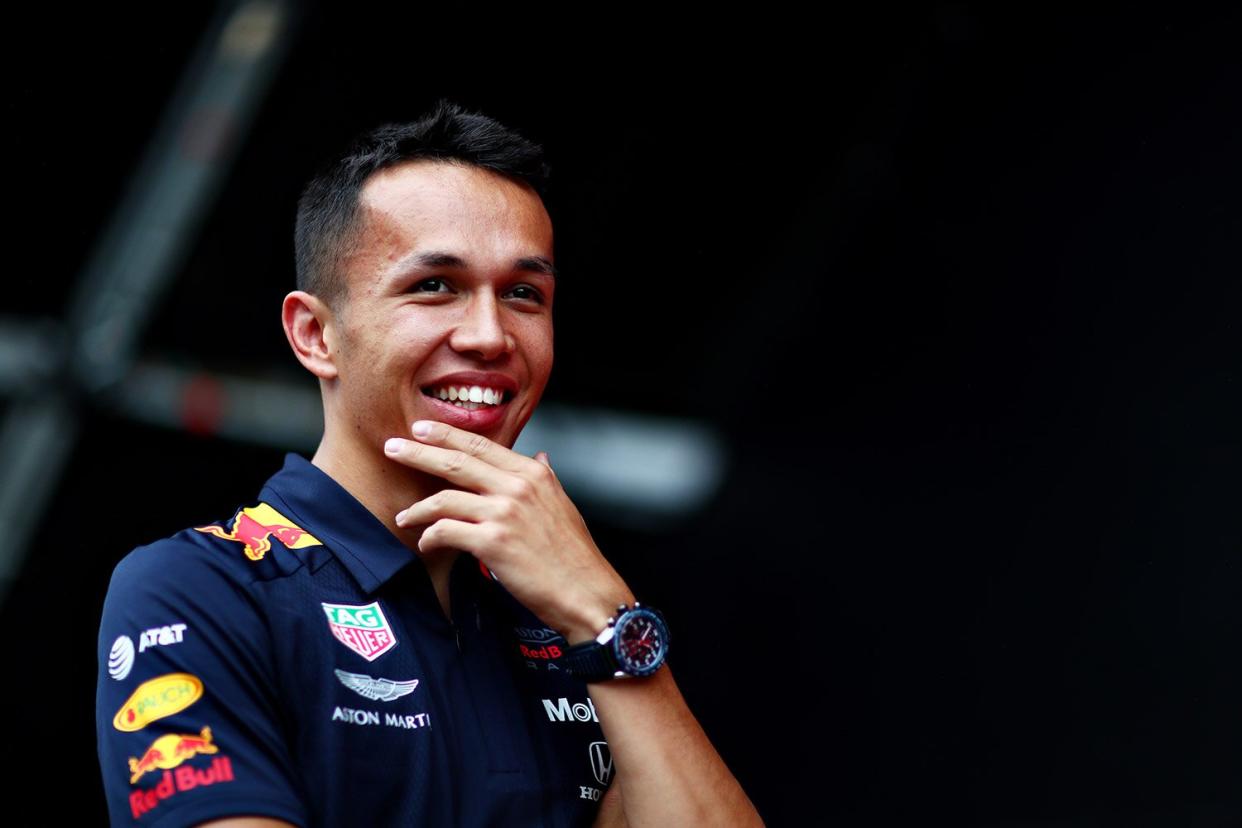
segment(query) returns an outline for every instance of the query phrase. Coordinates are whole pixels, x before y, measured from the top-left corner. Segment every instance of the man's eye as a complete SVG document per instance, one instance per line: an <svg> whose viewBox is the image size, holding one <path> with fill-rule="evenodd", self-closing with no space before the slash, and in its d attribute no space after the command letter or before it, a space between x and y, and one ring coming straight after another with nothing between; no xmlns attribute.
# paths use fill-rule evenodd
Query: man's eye
<svg viewBox="0 0 1242 828"><path fill-rule="evenodd" d="M534 288L527 285L519 285L510 290L510 295L517 299L528 300L543 303L543 296Z"/></svg>
<svg viewBox="0 0 1242 828"><path fill-rule="evenodd" d="M445 281L439 278L427 278L415 284L410 288L411 292L441 293L446 291L448 287Z"/></svg>

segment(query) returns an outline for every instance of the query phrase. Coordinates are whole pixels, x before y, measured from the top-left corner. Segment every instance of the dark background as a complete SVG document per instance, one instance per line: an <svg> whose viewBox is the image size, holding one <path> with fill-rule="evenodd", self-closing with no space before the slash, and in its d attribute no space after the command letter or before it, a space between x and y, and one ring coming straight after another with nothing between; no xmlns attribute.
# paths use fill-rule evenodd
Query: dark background
<svg viewBox="0 0 1242 828"><path fill-rule="evenodd" d="M1242 529L1242 440L1239 112L1239 14L993 12L988 4L941 5L900 12L671 20L631 8L512 20L319 3L305 8L289 55L177 281L160 305L141 351L227 371L259 366L301 377L278 324L279 299L291 288L293 203L316 162L362 128L418 116L442 94L490 114L544 144L554 168L550 206L558 235L557 364L548 400L702 419L720 431L730 452L727 485L703 512L655 532L587 512L598 542L642 597L670 616L677 680L713 741L770 825L1219 826L1242 824ZM135 545L231 514L279 466L283 451L137 425L83 398L73 459L0 616L6 631L7 811L16 824L62 815L89 825L105 821L92 732L98 618L111 567ZM28 10L11 24L3 139L13 227L4 313L59 318L93 243L124 189L212 8L184 5L145 12ZM34 800L29 788L43 781L65 796Z"/></svg>

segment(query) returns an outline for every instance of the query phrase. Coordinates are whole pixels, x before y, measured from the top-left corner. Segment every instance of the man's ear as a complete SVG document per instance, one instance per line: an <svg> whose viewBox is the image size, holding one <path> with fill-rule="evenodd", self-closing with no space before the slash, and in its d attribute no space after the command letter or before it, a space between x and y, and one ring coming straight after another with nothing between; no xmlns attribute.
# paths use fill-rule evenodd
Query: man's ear
<svg viewBox="0 0 1242 828"><path fill-rule="evenodd" d="M305 368L320 379L331 380L337 377L335 338L335 318L330 308L319 297L296 289L285 297L282 307L282 321L285 334L295 355Z"/></svg>

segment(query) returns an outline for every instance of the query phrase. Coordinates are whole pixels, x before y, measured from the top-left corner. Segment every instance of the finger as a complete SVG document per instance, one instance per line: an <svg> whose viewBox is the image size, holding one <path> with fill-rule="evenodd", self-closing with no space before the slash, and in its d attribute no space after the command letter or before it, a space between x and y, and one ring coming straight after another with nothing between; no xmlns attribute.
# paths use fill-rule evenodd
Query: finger
<svg viewBox="0 0 1242 828"><path fill-rule="evenodd" d="M486 535L478 524L449 519L440 519L424 530L418 542L419 551L424 553L444 549L455 549L471 553L478 557L478 550L484 548Z"/></svg>
<svg viewBox="0 0 1242 828"><path fill-rule="evenodd" d="M546 451L540 451L535 455L535 459L545 466L551 474L553 478L557 478L556 471L552 469L549 456Z"/></svg>
<svg viewBox="0 0 1242 828"><path fill-rule="evenodd" d="M385 452L391 459L449 481L475 492L490 493L501 490L509 473L461 451L399 438L390 438L385 445Z"/></svg>
<svg viewBox="0 0 1242 828"><path fill-rule="evenodd" d="M420 420L412 424L411 431L416 440L422 443L460 451L498 468L518 473L529 466L530 459L479 434L436 421Z"/></svg>
<svg viewBox="0 0 1242 828"><path fill-rule="evenodd" d="M414 503L396 516L397 526L406 527L429 524L443 518L450 518L470 522L476 522L495 517L497 510L494 504L486 497L470 492L446 489Z"/></svg>

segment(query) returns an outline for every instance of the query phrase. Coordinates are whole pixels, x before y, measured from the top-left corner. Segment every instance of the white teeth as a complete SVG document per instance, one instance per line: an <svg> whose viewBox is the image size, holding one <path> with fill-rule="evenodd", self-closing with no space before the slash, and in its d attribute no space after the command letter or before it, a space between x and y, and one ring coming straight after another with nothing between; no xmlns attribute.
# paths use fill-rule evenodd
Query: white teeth
<svg viewBox="0 0 1242 828"><path fill-rule="evenodd" d="M480 386L445 386L430 390L430 395L439 399L450 402L468 410L475 410L485 405L500 405L504 400L504 393L503 389L487 388Z"/></svg>

